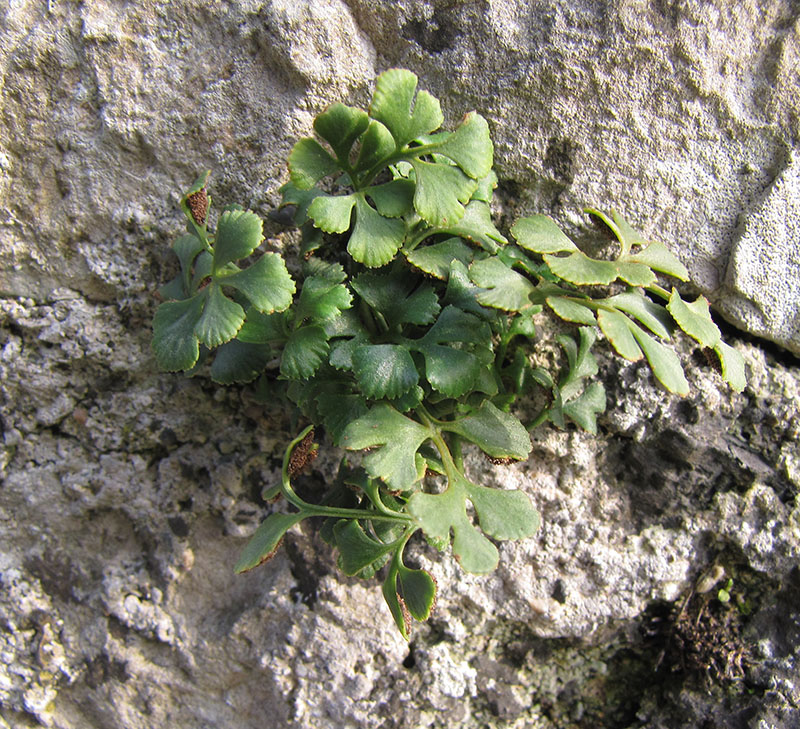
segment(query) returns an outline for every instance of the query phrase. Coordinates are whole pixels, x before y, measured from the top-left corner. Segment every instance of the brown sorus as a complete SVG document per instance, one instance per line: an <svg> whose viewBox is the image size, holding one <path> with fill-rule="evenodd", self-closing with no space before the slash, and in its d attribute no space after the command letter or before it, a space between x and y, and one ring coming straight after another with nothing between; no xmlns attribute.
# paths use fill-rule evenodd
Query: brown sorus
<svg viewBox="0 0 800 729"><path fill-rule="evenodd" d="M712 348L707 347L702 349L702 353L709 367L719 374L722 374L722 367L717 354Z"/></svg>
<svg viewBox="0 0 800 729"><path fill-rule="evenodd" d="M516 459L510 458L497 458L487 455L486 456L487 460L494 465L509 465L515 462Z"/></svg>
<svg viewBox="0 0 800 729"><path fill-rule="evenodd" d="M318 456L318 449L313 442L314 434L313 428L297 446L293 451L290 457L288 468L288 472L290 476L295 476L300 472Z"/></svg>
<svg viewBox="0 0 800 729"><path fill-rule="evenodd" d="M196 223L201 226L205 224L208 207L208 196L205 188L187 196L186 201L193 218Z"/></svg>

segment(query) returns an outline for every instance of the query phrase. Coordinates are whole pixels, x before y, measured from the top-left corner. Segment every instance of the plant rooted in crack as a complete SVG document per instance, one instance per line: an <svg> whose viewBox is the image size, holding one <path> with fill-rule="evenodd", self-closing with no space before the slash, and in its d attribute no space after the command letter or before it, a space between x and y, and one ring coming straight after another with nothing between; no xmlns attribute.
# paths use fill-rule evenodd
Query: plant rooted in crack
<svg viewBox="0 0 800 729"><path fill-rule="evenodd" d="M488 124L476 111L467 114L453 132L439 130L444 119L437 99L417 87L416 75L395 68L379 76L369 112L335 103L313 122L317 138L300 139L289 156L290 180L280 191L301 233L302 272L296 283L278 252L252 257L263 241L261 218L234 205L224 209L212 233L205 174L182 197L188 232L173 244L182 270L160 293L165 300L155 315L153 345L158 363L164 370L194 373L213 352L209 375L221 384L256 381L285 395L313 425L322 426L335 445L364 454L357 468L344 459L337 478L319 504L299 498L290 480L317 455L310 425L287 447L280 483L264 491L265 498L283 497L290 509L268 515L235 565L238 573L257 566L273 555L286 531L306 517L323 517L322 536L339 550L339 565L345 574L371 577L383 569L383 595L400 632L408 638L411 619L426 620L435 603L436 585L428 572L408 567L402 557L410 538L419 530L435 548L450 548L465 571L492 572L499 561L495 540L530 538L538 528L540 518L527 493L476 485L465 472L462 446L475 445L494 463L524 460L532 449L528 430L549 421L562 428L570 421L593 434L607 402L592 349L600 333L626 360L646 359L656 378L670 391L685 396L689 387L679 360L667 343L679 328L718 357L723 378L739 391L745 384L741 355L723 342L703 297L691 302L658 283L657 274L686 281L688 271L663 244L646 241L618 215L589 210L613 232L620 250L613 261L588 258L546 215L519 219L511 229L512 243L491 222L490 204L496 183ZM577 337L559 336L568 365L556 374L533 365L534 317L547 310L578 327ZM547 390L549 405L525 425L513 413L520 400L539 388ZM434 492L429 475L443 476L444 488Z"/></svg>

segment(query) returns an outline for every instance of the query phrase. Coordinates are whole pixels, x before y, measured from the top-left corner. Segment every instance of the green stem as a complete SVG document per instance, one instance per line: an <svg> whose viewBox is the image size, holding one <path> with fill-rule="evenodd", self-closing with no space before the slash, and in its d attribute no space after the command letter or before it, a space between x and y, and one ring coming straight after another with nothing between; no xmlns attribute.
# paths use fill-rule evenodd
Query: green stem
<svg viewBox="0 0 800 729"><path fill-rule="evenodd" d="M669 292L658 284L653 284L645 288L646 290L651 292L668 301L670 300L671 296L670 292Z"/></svg>
<svg viewBox="0 0 800 729"><path fill-rule="evenodd" d="M291 455L294 449L314 427L309 425L287 447L283 462L282 473L281 489L288 502L309 516L320 516L350 519L362 519L376 521L391 521L412 522L412 518L404 514L382 514L364 510L321 506L308 503L299 497L291 485L288 471Z"/></svg>
<svg viewBox="0 0 800 729"><path fill-rule="evenodd" d="M527 430L531 431L546 421L548 414L548 409L546 408L527 426Z"/></svg>
<svg viewBox="0 0 800 729"><path fill-rule="evenodd" d="M213 248L209 240L209 234L206 225L200 226L197 223L189 212L184 211L195 230L197 236L205 246L207 252L213 255Z"/></svg>
<svg viewBox="0 0 800 729"><path fill-rule="evenodd" d="M450 441L454 462L457 469L462 473L464 472L462 446L463 442L461 436L455 433L451 433Z"/></svg>
<svg viewBox="0 0 800 729"><path fill-rule="evenodd" d="M417 246L427 238L442 231L435 228L429 228L422 231L403 246L404 252L409 253L413 251Z"/></svg>
<svg viewBox="0 0 800 729"><path fill-rule="evenodd" d="M383 314L379 311L375 310L374 313L377 324L383 334L389 333L389 327L387 322Z"/></svg>
<svg viewBox="0 0 800 729"><path fill-rule="evenodd" d="M445 472L446 477L450 483L454 482L459 471L454 460L450 450L443 436L441 431L436 425L437 421L428 414L424 407L420 406L415 410L425 425L427 425L431 433L431 439L439 452Z"/></svg>
<svg viewBox="0 0 800 729"><path fill-rule="evenodd" d="M382 500L379 487L375 481L370 480L368 489L362 487L365 492L372 503L379 512L388 516L398 516L400 513L386 506Z"/></svg>
<svg viewBox="0 0 800 729"><path fill-rule="evenodd" d="M511 339L506 332L501 338L495 358L496 368L500 369L505 361L508 346Z"/></svg>
<svg viewBox="0 0 800 729"><path fill-rule="evenodd" d="M420 417L424 424L428 425L429 427L433 427L433 424L439 425L443 425L445 423L443 421L439 420L430 414L430 412L421 404L414 410Z"/></svg>
<svg viewBox="0 0 800 729"><path fill-rule="evenodd" d="M402 562L402 555L406 545L412 535L420 528L415 525L406 526L406 531L394 542L390 545L396 549L393 562L399 557L399 565L404 566Z"/></svg>
<svg viewBox="0 0 800 729"><path fill-rule="evenodd" d="M353 181L357 190L362 190L371 185L375 177L385 168L397 162L424 155L434 151L441 146L439 142L431 144L424 145L411 149L406 146L401 149L395 151L392 155L378 163L365 173L363 177L358 180L358 185L354 179Z"/></svg>
<svg viewBox="0 0 800 729"><path fill-rule="evenodd" d="M373 338L378 335L376 324L371 309L365 300L361 298L359 305L359 310L361 321L366 327Z"/></svg>
<svg viewBox="0 0 800 729"><path fill-rule="evenodd" d="M336 160L339 166L348 176L355 189L361 189L356 187L356 177L355 172L348 160L344 160L340 159L337 154Z"/></svg>
<svg viewBox="0 0 800 729"><path fill-rule="evenodd" d="M315 506L310 504L300 507L296 502L292 501L292 503L306 513L307 516L316 516L374 521L387 521L411 523L413 520L410 516L398 514L395 515L385 514L357 509L335 508L329 507Z"/></svg>

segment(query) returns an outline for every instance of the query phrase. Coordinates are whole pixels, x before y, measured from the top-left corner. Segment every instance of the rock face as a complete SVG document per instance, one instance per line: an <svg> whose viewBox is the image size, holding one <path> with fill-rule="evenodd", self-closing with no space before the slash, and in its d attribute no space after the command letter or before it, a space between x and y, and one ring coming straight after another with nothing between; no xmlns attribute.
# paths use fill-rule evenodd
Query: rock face
<svg viewBox="0 0 800 729"><path fill-rule="evenodd" d="M680 402L658 391L644 369L609 358L603 370L610 402L601 437L553 430L537 434L528 464L492 469L476 459L469 464L474 476L526 489L542 512L543 526L537 538L502 546L500 570L485 579L464 575L451 560L418 543L414 558L434 572L441 587L436 617L406 644L392 631L378 586L342 577L329 550L310 529L296 528L272 563L238 578L230 569L244 541L271 507L260 501L260 487L276 478L282 446L294 435L288 417L256 400L254 391L156 373L149 345L154 290L173 267L167 245L181 226L177 195L202 169L213 169L212 193L219 202L237 201L265 215L276 202L287 153L320 109L335 99L365 104L376 73L395 64L409 67L442 102L449 123L473 107L489 120L495 144L500 223L520 213L549 212L581 239L586 231L576 211L589 204L617 208L641 229L671 246L721 313L745 330L800 354L799 122L800 10L795 2L569 2L562 0L438 3L337 0L211 3L12 2L1 10L0 259L0 396L3 400L0 463L0 727L430 727L707 726L796 726L798 707L800 487L800 375L792 358L739 341L751 378L745 394L732 395L687 347L692 396ZM330 449L316 463L307 488L326 480L338 458ZM708 592L689 596L698 578L725 573ZM728 607L715 597L732 577Z"/></svg>

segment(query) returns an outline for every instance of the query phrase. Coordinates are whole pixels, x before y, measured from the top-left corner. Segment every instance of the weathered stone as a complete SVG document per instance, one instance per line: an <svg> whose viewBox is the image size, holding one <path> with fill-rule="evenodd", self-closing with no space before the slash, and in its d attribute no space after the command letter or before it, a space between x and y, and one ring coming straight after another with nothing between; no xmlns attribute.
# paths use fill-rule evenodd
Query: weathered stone
<svg viewBox="0 0 800 729"><path fill-rule="evenodd" d="M203 169L211 169L214 202L239 202L266 215L285 176L285 156L319 110L335 99L365 105L376 73L395 64L410 67L442 102L449 126L470 107L487 116L495 139L500 223L520 213L549 212L584 242L581 206L614 207L681 256L702 289L734 323L798 352L798 8L791 0L583 3L549 0L457 3L351 0L139 3L11 1L0 10L0 295L0 544L0 726L115 727L393 727L633 725L698 727L721 710L738 721L790 727L797 710L797 594L800 378L795 365L740 342L751 378L745 394L731 394L684 342L691 396L681 402L657 389L646 368L605 358L602 366L610 404L598 439L577 432L541 431L528 464L495 468L470 454L467 468L484 483L527 490L544 516L536 538L502 545L499 571L482 579L465 575L451 559L415 541L411 555L436 575L440 585L436 615L405 644L393 630L377 584L342 577L329 548L305 525L293 530L272 562L242 577L230 572L241 546L270 508L259 493L278 476L283 445L293 436L286 415L257 401L250 390L157 373L149 344L154 291L174 265L166 245L181 228L177 196ZM668 625L698 579L715 564L733 579L731 608L744 616L752 696L658 665ZM324 447L307 484L329 480L340 455ZM266 224L271 244L284 244L276 224Z"/></svg>
<svg viewBox="0 0 800 729"><path fill-rule="evenodd" d="M750 332L774 340L776 331L783 334L778 340L789 338L789 349L800 352L800 311L796 293L800 284L800 152L794 152L760 199L744 217L739 234L735 239L725 279L732 292L724 300L724 308Z"/></svg>

